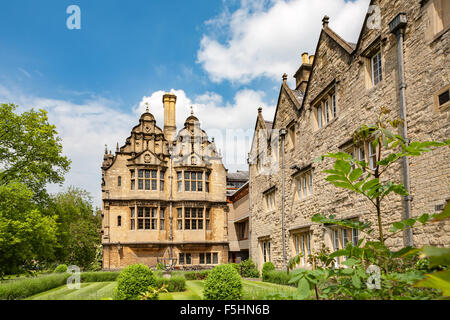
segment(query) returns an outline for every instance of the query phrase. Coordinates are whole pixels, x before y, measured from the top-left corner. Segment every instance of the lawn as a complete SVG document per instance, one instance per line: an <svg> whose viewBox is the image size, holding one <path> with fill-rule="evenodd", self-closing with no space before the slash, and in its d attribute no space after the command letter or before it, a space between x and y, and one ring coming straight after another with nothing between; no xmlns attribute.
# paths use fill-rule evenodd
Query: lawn
<svg viewBox="0 0 450 320"><path fill-rule="evenodd" d="M81 289L70 289L65 285L27 298L27 300L100 300L104 298L113 298L113 291L116 286L116 282L91 282L89 283L81 283Z"/></svg>
<svg viewBox="0 0 450 320"><path fill-rule="evenodd" d="M38 294L27 298L30 300L98 300L112 298L116 282L92 282L90 283L82 283L80 289L68 289L66 285ZM296 289L292 287L257 281L243 280L244 298L246 300L263 299L269 295L277 294L282 296L295 294ZM191 280L186 282L186 291L182 292L173 292L160 294L160 300L201 300L203 296L202 294L204 282L203 280Z"/></svg>

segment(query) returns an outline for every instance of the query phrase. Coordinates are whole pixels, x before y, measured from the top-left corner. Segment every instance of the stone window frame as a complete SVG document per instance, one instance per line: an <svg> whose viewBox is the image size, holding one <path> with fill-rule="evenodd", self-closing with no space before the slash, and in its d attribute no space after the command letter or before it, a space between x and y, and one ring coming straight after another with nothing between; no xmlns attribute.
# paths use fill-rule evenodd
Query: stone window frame
<svg viewBox="0 0 450 320"><path fill-rule="evenodd" d="M450 83L442 88L434 94L434 108L436 112L440 112L445 111L450 107L450 100L448 100L441 105L440 106L439 97L447 92L450 96Z"/></svg>
<svg viewBox="0 0 450 320"><path fill-rule="evenodd" d="M354 144L352 140L340 147L341 151L350 154L354 160L359 161L364 161L367 165L370 170L375 170L377 157L378 155L379 146L377 146L375 150L371 149L373 148L372 141L367 141L358 144ZM352 162L352 170L356 167Z"/></svg>
<svg viewBox="0 0 450 320"><path fill-rule="evenodd" d="M383 76L382 57L381 48L373 54L370 58L370 63L372 87L376 86L383 81Z"/></svg>
<svg viewBox="0 0 450 320"><path fill-rule="evenodd" d="M166 230L165 225L166 217L165 215L166 207L160 207L159 210L159 230L161 231Z"/></svg>
<svg viewBox="0 0 450 320"><path fill-rule="evenodd" d="M269 238L270 239L265 239L259 240L260 244L261 254L262 259L262 263L269 262L271 261L271 239Z"/></svg>
<svg viewBox="0 0 450 320"><path fill-rule="evenodd" d="M182 193L182 192L209 193L210 191L210 184L211 172L208 168L198 170L192 169L180 169L182 168L176 170L177 180L177 192ZM193 181L196 183L196 190L191 190ZM192 181L193 173L196 173L196 179ZM201 180L197 180L199 172L202 176ZM187 184L189 182L189 190L186 190ZM188 174L190 178L186 178L186 174ZM198 190L200 185L202 190Z"/></svg>
<svg viewBox="0 0 450 320"><path fill-rule="evenodd" d="M386 39L379 36L367 46L367 47L360 55L359 61L364 67L365 81L366 89L370 89L375 88L382 84L385 77L384 73L385 69L383 66L384 64L383 45ZM374 58L379 55L379 66L380 68L379 81L375 83L374 75L373 62Z"/></svg>
<svg viewBox="0 0 450 320"><path fill-rule="evenodd" d="M330 227L332 234L331 240L332 242L332 248L333 252L344 249L347 243L351 241L354 246L359 242L359 233L358 229L339 226L334 225ZM341 257L335 257L336 267L340 267L341 263ZM346 257L343 257L342 261L346 261Z"/></svg>
<svg viewBox="0 0 450 320"><path fill-rule="evenodd" d="M176 231L200 231L204 230L209 231L210 229L210 208L206 208L206 206L201 207L197 206L198 207L192 207L182 206L180 207L176 207L177 215L176 220L177 218L177 226ZM195 214L195 218L192 217L192 210L196 210ZM195 221L195 229L192 228L193 224L193 218ZM189 229L186 227L189 222ZM200 213L201 217L198 217Z"/></svg>
<svg viewBox="0 0 450 320"><path fill-rule="evenodd" d="M138 167L130 169L130 189L133 191L152 191L150 192L159 191L164 191L164 176L167 168L155 167ZM147 172L149 173L147 177ZM142 171L142 177L141 173Z"/></svg>
<svg viewBox="0 0 450 320"><path fill-rule="evenodd" d="M334 79L329 85L314 99L312 103L313 107L314 121L314 126L315 132L322 129L333 123L338 116L338 107L336 91L336 82Z"/></svg>
<svg viewBox="0 0 450 320"><path fill-rule="evenodd" d="M184 230L204 230L204 207L201 208L197 207L184 207ZM189 228L186 227L189 225Z"/></svg>
<svg viewBox="0 0 450 320"><path fill-rule="evenodd" d="M192 254L190 253L183 252L179 252L179 259L178 264L183 265L192 265Z"/></svg>
<svg viewBox="0 0 450 320"><path fill-rule="evenodd" d="M161 210L165 210L166 207L144 206L136 206L130 207L130 231L162 231L166 230L165 223L165 213L163 213L163 218L161 218ZM164 224L161 226L161 222Z"/></svg>
<svg viewBox="0 0 450 320"><path fill-rule="evenodd" d="M264 199L265 208L267 212L271 212L276 211L277 206L276 205L276 189L277 188L273 187L267 190L263 193Z"/></svg>
<svg viewBox="0 0 450 320"><path fill-rule="evenodd" d="M287 144L287 150L291 150L295 149L296 143L296 124L295 119L288 124L286 128L288 133L287 136L288 136L286 140ZM276 152L274 152L274 155L276 155ZM276 157L275 160L277 160Z"/></svg>
<svg viewBox="0 0 450 320"><path fill-rule="evenodd" d="M203 252L199 253L199 264L204 265L217 265L219 260L218 257L218 252ZM203 263L202 260L202 254L203 256ZM208 258L209 256L209 260Z"/></svg>
<svg viewBox="0 0 450 320"><path fill-rule="evenodd" d="M310 165L303 170L301 170L294 175L295 187L296 192L295 193L295 200L298 201L303 201L305 200L314 194L313 191L314 190L313 183L313 169Z"/></svg>
<svg viewBox="0 0 450 320"><path fill-rule="evenodd" d="M310 266L308 259L311 254L311 244L312 230L308 229L301 229L290 232L292 233L292 242L295 256L301 254L299 253L304 253L303 257L300 260L300 265L305 267L306 266Z"/></svg>

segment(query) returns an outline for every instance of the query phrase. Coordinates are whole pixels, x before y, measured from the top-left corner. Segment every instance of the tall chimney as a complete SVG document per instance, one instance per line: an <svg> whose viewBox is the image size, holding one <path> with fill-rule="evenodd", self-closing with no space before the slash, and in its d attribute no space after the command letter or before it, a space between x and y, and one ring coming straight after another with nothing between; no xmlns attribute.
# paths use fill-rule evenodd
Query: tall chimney
<svg viewBox="0 0 450 320"><path fill-rule="evenodd" d="M175 139L176 133L176 124L175 113L176 95L175 95L171 93L167 93L163 95L164 117L164 135L167 140L171 142Z"/></svg>
<svg viewBox="0 0 450 320"><path fill-rule="evenodd" d="M308 59L308 53L304 51L301 56L302 63L300 67L294 76L296 80L296 90L300 90L303 92L305 92L309 78L311 70L312 70L312 66L314 59L314 55L310 55Z"/></svg>

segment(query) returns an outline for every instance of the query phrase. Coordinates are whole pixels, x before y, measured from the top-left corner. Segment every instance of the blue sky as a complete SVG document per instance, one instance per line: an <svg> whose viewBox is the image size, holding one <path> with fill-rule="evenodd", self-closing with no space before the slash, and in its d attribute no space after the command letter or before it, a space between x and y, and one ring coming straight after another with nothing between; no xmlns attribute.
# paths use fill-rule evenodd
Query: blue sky
<svg viewBox="0 0 450 320"><path fill-rule="evenodd" d="M258 107L263 107L264 118L272 121L283 72L288 73L291 88L294 84L292 76L300 65L300 54L306 50L312 55L320 32L322 16L330 15L330 27L347 40L356 41L370 0L323 0L319 1L299 0L194 0L190 1L122 0L16 0L1 2L0 7L0 103L13 102L20 105L22 110L32 108L45 108L63 140L64 151L73 161L71 172L67 175L65 186L74 185L86 189L92 193L96 205L100 205L100 167L105 143L112 149L118 141L121 146L144 108L144 102L149 102L151 111L162 127L162 109L161 96L166 90L177 93L177 123L180 130L192 104L206 131L215 137L223 153L231 156L224 157L225 166L231 170L246 169L246 157ZM66 26L66 7L77 4L81 10L81 30L69 30ZM240 146L231 148L225 130L238 131ZM241 153L231 155L236 149ZM53 191L62 190L54 186Z"/></svg>

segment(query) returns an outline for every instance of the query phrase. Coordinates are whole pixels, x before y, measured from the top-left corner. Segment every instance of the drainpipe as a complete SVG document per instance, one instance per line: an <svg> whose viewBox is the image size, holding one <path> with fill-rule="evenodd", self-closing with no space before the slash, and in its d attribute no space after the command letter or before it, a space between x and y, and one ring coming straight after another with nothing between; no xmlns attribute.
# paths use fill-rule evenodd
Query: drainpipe
<svg viewBox="0 0 450 320"><path fill-rule="evenodd" d="M389 24L390 32L396 35L397 39L397 52L398 74L399 95L400 111L400 117L402 121L401 130L401 135L407 145L410 142L408 137L407 128L407 116L405 94L406 85L404 73L404 67L403 46L405 29L407 24L407 13L399 13ZM410 177L409 160L406 156L402 158L403 176L403 183L409 195L404 197L405 209L404 219L409 219L411 216L411 205L412 197L410 194ZM404 233L404 239L407 246L413 246L412 230L408 227Z"/></svg>
<svg viewBox="0 0 450 320"><path fill-rule="evenodd" d="M285 158L285 137L287 133L287 130L283 128L279 130L281 145L281 216L282 238L283 260L283 266L287 271L287 261L285 241L285 227L284 223L285 215L284 201L285 197L285 164L284 166Z"/></svg>
<svg viewBox="0 0 450 320"><path fill-rule="evenodd" d="M170 144L172 143L170 141L169 143L169 154L170 158L169 165L169 175L170 183L169 204L169 231L170 229L169 238L170 243L169 246L169 260L172 267L173 267L173 250L172 246L173 238L173 171L172 173L173 167L173 161L172 156L173 152L173 148Z"/></svg>
<svg viewBox="0 0 450 320"><path fill-rule="evenodd" d="M254 260L252 257L252 191L251 176L250 157L250 153L248 153L247 164L248 162L249 178L249 225L249 231L248 229L249 234L248 239L249 237L249 258L251 258Z"/></svg>

